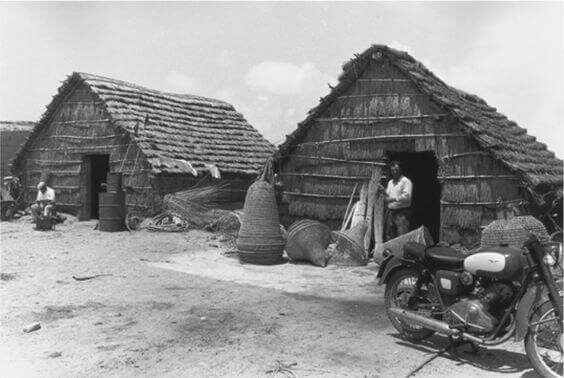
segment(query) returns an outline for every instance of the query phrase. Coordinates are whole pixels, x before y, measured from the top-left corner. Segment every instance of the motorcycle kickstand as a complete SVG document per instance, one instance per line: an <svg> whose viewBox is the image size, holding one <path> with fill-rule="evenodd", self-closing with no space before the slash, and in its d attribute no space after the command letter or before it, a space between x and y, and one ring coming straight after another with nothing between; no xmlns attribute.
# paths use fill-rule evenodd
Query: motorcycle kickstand
<svg viewBox="0 0 564 378"><path fill-rule="evenodd" d="M480 354L479 353L481 349L479 345L473 342L469 341L466 342L470 345L471 350L468 352L467 353L474 355Z"/></svg>
<svg viewBox="0 0 564 378"><path fill-rule="evenodd" d="M465 345L470 345L471 350L466 353L473 354L478 354L480 350L479 346L475 343L471 341L452 338L454 337L449 336L450 345L444 349L452 355L458 360L460 360L460 356L458 354L458 349Z"/></svg>

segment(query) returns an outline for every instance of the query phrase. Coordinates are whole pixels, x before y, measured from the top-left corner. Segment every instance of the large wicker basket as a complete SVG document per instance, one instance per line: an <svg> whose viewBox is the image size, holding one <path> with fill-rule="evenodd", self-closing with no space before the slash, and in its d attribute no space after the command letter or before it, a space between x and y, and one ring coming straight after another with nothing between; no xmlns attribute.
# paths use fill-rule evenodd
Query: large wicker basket
<svg viewBox="0 0 564 378"><path fill-rule="evenodd" d="M542 244L549 240L549 236L547 231L542 222L531 216L518 216L510 219L500 219L492 222L482 230L481 244L481 248L495 247L502 246L506 246L521 249L531 233L538 237Z"/></svg>
<svg viewBox="0 0 564 378"><path fill-rule="evenodd" d="M315 265L325 267L327 263L327 255L326 251L331 239L331 229L326 225L317 221L306 219L295 221L288 229L288 239L286 245L286 252L291 259L297 261L308 261Z"/></svg>
<svg viewBox="0 0 564 378"><path fill-rule="evenodd" d="M238 253L240 262L263 265L270 265L284 262L282 256L285 244L280 228L278 211L273 187L267 181L259 180L252 184L247 191L241 225L237 240Z"/></svg>

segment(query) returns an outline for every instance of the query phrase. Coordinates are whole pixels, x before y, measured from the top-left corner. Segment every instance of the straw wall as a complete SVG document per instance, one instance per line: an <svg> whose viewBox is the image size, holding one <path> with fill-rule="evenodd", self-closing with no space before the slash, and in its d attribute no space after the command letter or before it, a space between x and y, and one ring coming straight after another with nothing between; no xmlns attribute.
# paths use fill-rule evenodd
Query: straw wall
<svg viewBox="0 0 564 378"><path fill-rule="evenodd" d="M129 143L129 138L117 127L112 124L102 102L92 94L88 88L83 85L79 85L69 91L38 136L34 138L34 143L25 150L23 163L19 168L26 187L26 200L29 204L34 201L37 192L36 187L43 173L48 171L51 175L50 184L55 190L58 208L62 211L78 214L80 219L85 217L83 204L86 193L85 155L109 154L111 172L121 171L124 176L124 182L136 190L127 194L126 201L129 209L144 212L155 200L151 185L149 168L142 153L135 145Z"/></svg>
<svg viewBox="0 0 564 378"><path fill-rule="evenodd" d="M283 153L279 166L282 188L282 218L289 222L300 217L309 217L333 223L343 216L348 199L355 184L370 177L370 170L375 166L385 166L386 152L399 151L411 152L424 151L433 151L439 163L439 179L442 183L441 224L441 237L452 243L462 242L467 245L473 244L479 237L479 226L496 216L495 201L510 201L522 198L515 176L478 146L459 122L422 92L403 74L385 59L379 59L366 66L363 72L357 72L357 79L316 117L307 124L302 138L293 141L292 146Z"/></svg>

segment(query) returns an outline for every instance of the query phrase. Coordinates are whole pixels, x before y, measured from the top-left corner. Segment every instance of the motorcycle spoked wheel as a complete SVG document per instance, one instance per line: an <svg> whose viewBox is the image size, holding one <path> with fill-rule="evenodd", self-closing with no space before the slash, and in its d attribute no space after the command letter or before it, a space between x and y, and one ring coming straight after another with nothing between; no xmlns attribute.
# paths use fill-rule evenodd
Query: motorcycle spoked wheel
<svg viewBox="0 0 564 378"><path fill-rule="evenodd" d="M531 317L529 326L529 330L525 338L525 347L526 353L535 371L543 377L562 377L563 373L563 327L559 319L551 302L547 301L537 308Z"/></svg>
<svg viewBox="0 0 564 378"><path fill-rule="evenodd" d="M389 309L393 307L398 307L418 312L426 316L431 316L430 311L418 310L408 307L408 302L415 289L416 282L419 276L418 272L412 269L402 269L392 274L386 286L385 295L385 304L388 317L395 329L399 332L401 336L411 341L419 341L427 338L433 335L434 331L422 327L415 324L404 321L395 316L390 313ZM430 293L428 285L424 285L422 288L423 295L418 299L420 303L430 304L434 302L434 296Z"/></svg>

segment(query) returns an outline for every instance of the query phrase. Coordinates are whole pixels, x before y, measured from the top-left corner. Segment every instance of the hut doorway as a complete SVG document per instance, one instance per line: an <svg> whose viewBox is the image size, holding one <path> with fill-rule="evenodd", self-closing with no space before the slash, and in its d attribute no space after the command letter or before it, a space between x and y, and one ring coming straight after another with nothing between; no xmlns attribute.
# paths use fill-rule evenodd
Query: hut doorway
<svg viewBox="0 0 564 378"><path fill-rule="evenodd" d="M389 152L387 155L389 161L395 160L399 161L404 175L413 182L412 213L411 228L414 229L424 225L427 227L435 241L439 242L440 222L440 210L441 186L437 178L438 170L438 164L434 152L430 151L422 152Z"/></svg>
<svg viewBox="0 0 564 378"><path fill-rule="evenodd" d="M102 189L102 184L106 182L109 169L109 155L86 155L84 159L85 161L85 195L83 204L84 208L84 219L98 219L99 215L99 194Z"/></svg>

